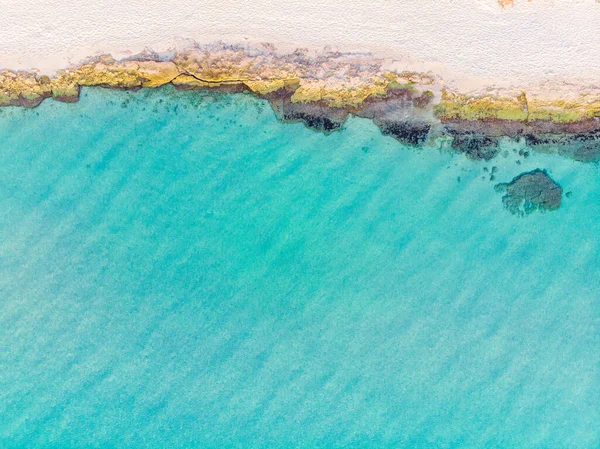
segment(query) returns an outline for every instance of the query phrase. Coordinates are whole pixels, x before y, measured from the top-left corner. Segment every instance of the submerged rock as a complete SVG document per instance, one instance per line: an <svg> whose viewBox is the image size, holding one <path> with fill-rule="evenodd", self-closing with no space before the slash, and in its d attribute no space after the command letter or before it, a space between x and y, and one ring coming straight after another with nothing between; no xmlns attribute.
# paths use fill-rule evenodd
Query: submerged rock
<svg viewBox="0 0 600 449"><path fill-rule="evenodd" d="M458 133L454 132L449 135L453 135L452 148L457 151L466 154L467 157L474 160L483 160L488 161L494 158L499 153L498 138L487 136L482 134L468 133Z"/></svg>
<svg viewBox="0 0 600 449"><path fill-rule="evenodd" d="M526 143L533 149L539 152L552 153L557 153L581 162L595 162L600 161L600 130L589 132L584 132L577 134L543 134L535 135L529 134L525 136Z"/></svg>
<svg viewBox="0 0 600 449"><path fill-rule="evenodd" d="M291 96L294 92L293 89L282 89L282 90L262 96L268 100L278 119L283 123L295 123L300 122L305 124L309 128L326 134L341 129L349 113L345 109L341 108L331 109L319 102L311 103L295 103L291 101Z"/></svg>
<svg viewBox="0 0 600 449"><path fill-rule="evenodd" d="M535 211L549 211L559 209L562 199L562 187L549 177L545 170L537 169L532 171L523 173L516 177L509 183L500 183L494 187L498 191L506 192L502 199L505 207L513 214L523 216L531 213Z"/></svg>
<svg viewBox="0 0 600 449"><path fill-rule="evenodd" d="M393 136L397 140L404 144L413 146L422 145L426 140L432 125L425 123L415 123L407 121L405 122L387 122L378 120L376 123L384 134Z"/></svg>

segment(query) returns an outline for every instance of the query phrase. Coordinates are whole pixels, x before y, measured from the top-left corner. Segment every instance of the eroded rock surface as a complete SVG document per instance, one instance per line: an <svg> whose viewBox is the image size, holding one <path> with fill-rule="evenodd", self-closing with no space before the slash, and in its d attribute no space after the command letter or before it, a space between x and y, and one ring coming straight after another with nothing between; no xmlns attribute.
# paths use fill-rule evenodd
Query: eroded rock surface
<svg viewBox="0 0 600 449"><path fill-rule="evenodd" d="M35 72L0 70L0 106L34 107L48 98L66 102L77 102L82 87L98 87L122 89L156 88L168 84L182 90L209 90L234 93L246 92L268 100L281 122L301 122L318 131L328 133L341 129L346 118L351 115L370 119L386 134L409 146L433 145L450 140L452 149L476 160L490 160L498 155L500 139L524 140L533 150L559 154L581 161L600 161L600 86L575 86L567 83L542 85L528 90L491 88L464 94L449 88L441 78L431 73L420 73L388 66L386 60L369 54L326 51L315 55L301 49L289 54L278 53L267 44L257 48L219 43L201 46L197 44L164 57L150 51L125 59L117 60L108 55L96 57L61 71L51 77Z"/></svg>
<svg viewBox="0 0 600 449"><path fill-rule="evenodd" d="M537 169L530 172L523 173L516 177L509 183L501 183L496 185L495 190L505 192L502 200L507 210L516 215L524 216L536 211L551 211L559 208L562 200L562 188L559 184L552 180L545 170Z"/></svg>

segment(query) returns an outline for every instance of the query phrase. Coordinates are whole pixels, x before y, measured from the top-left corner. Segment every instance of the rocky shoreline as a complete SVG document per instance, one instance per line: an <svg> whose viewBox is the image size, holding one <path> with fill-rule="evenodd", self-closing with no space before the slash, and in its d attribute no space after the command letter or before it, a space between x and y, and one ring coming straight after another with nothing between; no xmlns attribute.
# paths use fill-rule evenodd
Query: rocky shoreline
<svg viewBox="0 0 600 449"><path fill-rule="evenodd" d="M0 70L0 106L18 106L32 108L49 98L64 102L77 102L81 87L94 86L121 89L154 88L169 84L178 89L193 90L205 89L229 92L249 92L268 101L281 122L302 122L313 129L327 133L339 129L350 114L370 119L386 134L391 135L405 145L416 146L441 138L451 140L451 148L473 159L490 160L499 153L499 144L502 139L522 140L534 151L560 154L579 161L590 162L600 160L600 88L571 86L550 86L532 91L516 90L489 90L465 94L448 87L440 77L433 74L389 69L385 60L368 55L325 51L314 56L304 49L281 56L270 44L255 48L232 45L212 44L202 46L194 45L184 50L167 54L159 54L149 51L124 60L116 60L107 55L92 58L78 65L58 72L52 77L33 71Z"/></svg>

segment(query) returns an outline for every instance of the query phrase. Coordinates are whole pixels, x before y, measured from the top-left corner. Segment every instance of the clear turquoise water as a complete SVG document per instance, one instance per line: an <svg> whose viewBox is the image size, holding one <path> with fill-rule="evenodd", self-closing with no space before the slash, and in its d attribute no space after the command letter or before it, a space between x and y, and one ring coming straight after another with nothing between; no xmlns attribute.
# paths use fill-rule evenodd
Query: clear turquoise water
<svg viewBox="0 0 600 449"><path fill-rule="evenodd" d="M597 166L536 154L517 166L515 153L496 159L497 181L509 181L522 171L543 167L571 194L559 211L520 218L508 213L483 168L491 165L441 151L406 149L365 120L351 119L342 131L326 136L297 125L280 125L267 104L246 95L214 96L165 90L132 92L87 90L77 105L47 101L34 110L3 108L0 115L0 448L178 447L193 448L341 447L358 448L600 448L600 182Z"/></svg>

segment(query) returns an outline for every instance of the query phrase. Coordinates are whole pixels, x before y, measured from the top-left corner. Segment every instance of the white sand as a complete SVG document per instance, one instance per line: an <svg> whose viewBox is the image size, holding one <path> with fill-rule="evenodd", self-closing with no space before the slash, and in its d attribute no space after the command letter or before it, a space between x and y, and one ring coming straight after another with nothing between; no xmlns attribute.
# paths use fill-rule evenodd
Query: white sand
<svg viewBox="0 0 600 449"><path fill-rule="evenodd" d="M78 0L3 0L0 18L0 66L14 68L38 68L46 73L97 52L109 52L121 57L126 49L136 53L146 45L160 51L168 48L176 37L192 38L204 42L220 39L231 43L247 39L272 42L282 49L299 45L316 46L332 45L345 50L371 50L381 54L406 55L474 76L522 82L568 75L600 80L600 45L597 34L600 30L600 5L594 0L536 0L529 2L518 0L513 8L502 9L495 0L323 0L310 2L299 0L256 0L203 2L186 0Z"/></svg>

